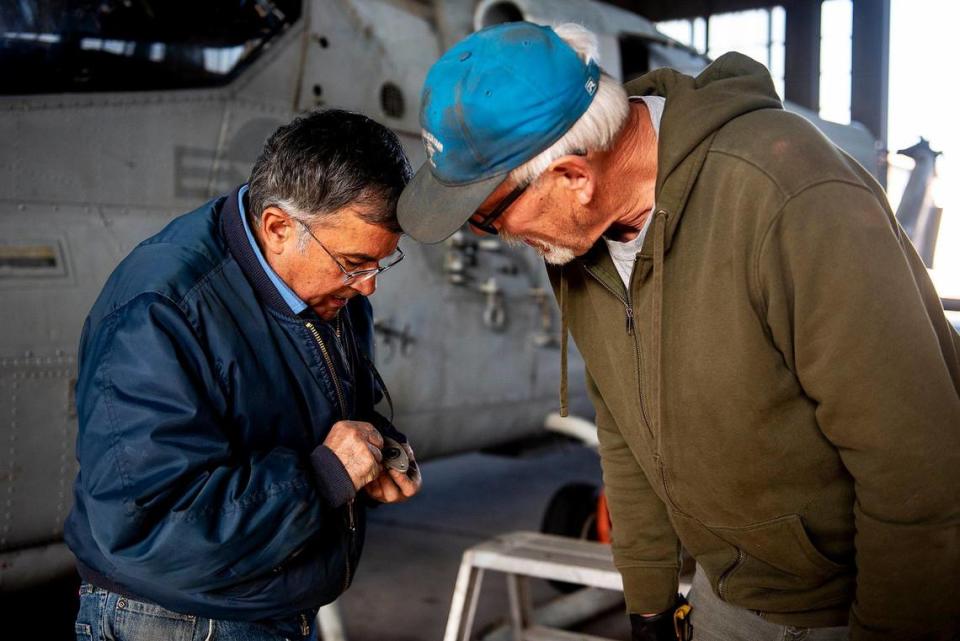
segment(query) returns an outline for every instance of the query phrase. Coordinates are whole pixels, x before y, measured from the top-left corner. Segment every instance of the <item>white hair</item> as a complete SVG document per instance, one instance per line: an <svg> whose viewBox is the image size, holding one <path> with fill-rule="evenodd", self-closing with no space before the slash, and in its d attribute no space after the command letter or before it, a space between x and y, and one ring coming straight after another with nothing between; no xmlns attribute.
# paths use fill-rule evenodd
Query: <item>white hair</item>
<svg viewBox="0 0 960 641"><path fill-rule="evenodd" d="M509 177L515 184L533 183L557 159L566 155L606 150L611 147L616 136L626 122L629 112L629 100L623 88L615 79L604 73L600 77L597 92L587 110L560 139L538 155L510 172ZM555 33L571 47L586 64L592 61L599 62L599 48L595 34L578 24L565 23L554 27Z"/></svg>
<svg viewBox="0 0 960 641"><path fill-rule="evenodd" d="M308 230L312 225L324 218L326 214L312 214L305 212L300 209L292 198L276 198L272 204L287 213L292 219L302 224L295 226L297 235L297 249L300 254L304 254L311 238L311 236ZM258 216L254 218L254 222L258 227L262 227L262 218Z"/></svg>

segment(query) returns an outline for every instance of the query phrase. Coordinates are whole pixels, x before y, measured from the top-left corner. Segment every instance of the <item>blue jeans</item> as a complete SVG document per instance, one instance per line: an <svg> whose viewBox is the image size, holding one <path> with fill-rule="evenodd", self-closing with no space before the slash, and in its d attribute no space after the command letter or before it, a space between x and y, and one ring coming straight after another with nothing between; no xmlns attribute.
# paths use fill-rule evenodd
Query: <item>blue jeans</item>
<svg viewBox="0 0 960 641"><path fill-rule="evenodd" d="M265 626L250 622L211 619L177 613L153 604L131 599L84 582L80 588L80 605L75 627L77 641L285 641L284 637ZM316 641L315 635L310 639Z"/></svg>

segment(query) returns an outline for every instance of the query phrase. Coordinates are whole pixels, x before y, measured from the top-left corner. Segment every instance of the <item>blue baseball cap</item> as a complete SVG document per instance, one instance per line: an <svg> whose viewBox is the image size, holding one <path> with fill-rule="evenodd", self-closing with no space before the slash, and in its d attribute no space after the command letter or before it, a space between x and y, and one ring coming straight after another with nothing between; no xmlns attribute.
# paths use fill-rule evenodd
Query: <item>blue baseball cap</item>
<svg viewBox="0 0 960 641"><path fill-rule="evenodd" d="M539 154L563 136L590 106L599 86L600 70L595 62L584 63L575 51L549 27L526 22L513 22L490 27L470 35L445 53L428 71L421 97L420 121L425 149L428 158L405 189L398 202L398 219L404 231L419 242L434 243L444 240L463 225L512 170Z"/></svg>

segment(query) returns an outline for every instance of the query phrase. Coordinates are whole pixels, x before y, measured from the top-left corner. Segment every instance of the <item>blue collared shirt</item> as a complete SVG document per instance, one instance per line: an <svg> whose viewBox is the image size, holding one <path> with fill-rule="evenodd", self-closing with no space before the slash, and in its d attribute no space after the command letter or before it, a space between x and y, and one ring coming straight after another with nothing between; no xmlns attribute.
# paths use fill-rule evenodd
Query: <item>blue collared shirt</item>
<svg viewBox="0 0 960 641"><path fill-rule="evenodd" d="M307 308L307 304L301 299L296 294L276 273L263 256L250 227L245 211L244 198L248 190L248 185L243 185L240 189L238 196L239 211L248 240L256 256L265 272L294 314L299 314Z"/></svg>

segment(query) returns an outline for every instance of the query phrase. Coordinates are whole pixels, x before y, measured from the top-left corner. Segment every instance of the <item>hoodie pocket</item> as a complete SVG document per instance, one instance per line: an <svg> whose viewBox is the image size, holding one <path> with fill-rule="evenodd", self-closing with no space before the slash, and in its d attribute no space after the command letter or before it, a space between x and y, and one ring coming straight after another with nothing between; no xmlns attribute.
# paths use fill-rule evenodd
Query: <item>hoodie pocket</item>
<svg viewBox="0 0 960 641"><path fill-rule="evenodd" d="M675 511L671 515L674 528L683 546L695 559L710 579L712 584L716 585L718 577L722 575L724 571L735 563L738 555L737 549L732 545L717 535L696 519Z"/></svg>
<svg viewBox="0 0 960 641"><path fill-rule="evenodd" d="M852 575L852 568L834 562L818 551L807 534L800 515L790 514L772 520L741 527L706 526L689 517L678 518L678 534L686 546L691 539L688 549L703 567L721 597L744 607L780 611L820 608L849 599L848 580L841 575ZM694 546L700 547L700 556Z"/></svg>

